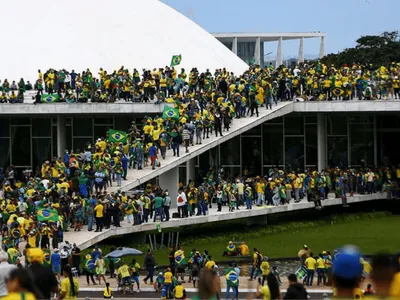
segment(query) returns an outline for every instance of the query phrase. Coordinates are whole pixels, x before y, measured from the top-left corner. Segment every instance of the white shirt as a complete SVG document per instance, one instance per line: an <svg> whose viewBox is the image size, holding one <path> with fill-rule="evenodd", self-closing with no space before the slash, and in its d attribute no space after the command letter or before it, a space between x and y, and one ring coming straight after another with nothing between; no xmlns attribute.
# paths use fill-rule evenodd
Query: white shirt
<svg viewBox="0 0 400 300"><path fill-rule="evenodd" d="M8 263L9 262L4 261L0 263L0 297L6 296L8 293L7 286L6 288L5 278L7 278L11 270L17 268L16 266Z"/></svg>
<svg viewBox="0 0 400 300"><path fill-rule="evenodd" d="M46 189L48 189L49 180L45 179L41 181Z"/></svg>
<svg viewBox="0 0 400 300"><path fill-rule="evenodd" d="M64 259L69 257L69 251L67 250L62 249L60 252L60 255L61 259Z"/></svg>
<svg viewBox="0 0 400 300"><path fill-rule="evenodd" d="M185 193L183 192L179 193L178 192L177 199L177 206L179 207L183 206L187 203L187 199ZM182 198L183 201L179 202L178 199L181 198Z"/></svg>

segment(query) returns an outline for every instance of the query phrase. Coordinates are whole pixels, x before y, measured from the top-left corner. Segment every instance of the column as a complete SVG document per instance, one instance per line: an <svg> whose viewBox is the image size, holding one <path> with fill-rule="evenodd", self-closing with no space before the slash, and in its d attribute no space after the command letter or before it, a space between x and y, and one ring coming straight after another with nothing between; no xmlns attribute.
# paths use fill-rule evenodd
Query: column
<svg viewBox="0 0 400 300"><path fill-rule="evenodd" d="M195 181L195 168L197 157L191 159L186 162L186 175L187 185L189 182L189 180Z"/></svg>
<svg viewBox="0 0 400 300"><path fill-rule="evenodd" d="M277 53L276 62L276 68L280 66L280 64L281 66L283 62L282 51L282 37L280 37L278 41Z"/></svg>
<svg viewBox="0 0 400 300"><path fill-rule="evenodd" d="M259 36L256 40L255 45L254 62L255 65L260 65L261 59L261 40Z"/></svg>
<svg viewBox="0 0 400 300"><path fill-rule="evenodd" d="M321 37L320 46L320 51L319 58L321 58L325 56L325 37L323 36Z"/></svg>
<svg viewBox="0 0 400 300"><path fill-rule="evenodd" d="M236 56L238 51L237 47L238 43L237 37L234 37L232 43L232 51Z"/></svg>
<svg viewBox="0 0 400 300"><path fill-rule="evenodd" d="M298 63L303 63L304 61L304 37L301 37L300 39L299 50L298 59Z"/></svg>
<svg viewBox="0 0 400 300"><path fill-rule="evenodd" d="M177 204L176 201L176 197L178 189L178 182L179 180L178 175L179 177L178 167L176 167L164 173L159 176L159 184L162 189L167 189L170 197L171 197L171 208L176 208Z"/></svg>
<svg viewBox="0 0 400 300"><path fill-rule="evenodd" d="M59 115L57 117L57 155L62 158L66 149L66 131L65 116Z"/></svg>
<svg viewBox="0 0 400 300"><path fill-rule="evenodd" d="M318 157L318 172L320 172L326 168L326 164L327 160L326 156L327 152L326 145L327 145L326 128L325 116L322 114L318 114L317 117L317 135Z"/></svg>

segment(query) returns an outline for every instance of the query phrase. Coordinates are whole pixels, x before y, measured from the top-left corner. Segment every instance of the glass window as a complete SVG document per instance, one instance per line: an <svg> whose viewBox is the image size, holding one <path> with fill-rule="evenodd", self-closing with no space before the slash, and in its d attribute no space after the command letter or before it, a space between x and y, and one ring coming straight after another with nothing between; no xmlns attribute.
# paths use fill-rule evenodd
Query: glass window
<svg viewBox="0 0 400 300"><path fill-rule="evenodd" d="M240 165L240 136L236 136L235 138L231 139L224 143L219 146L220 147L221 165Z"/></svg>
<svg viewBox="0 0 400 300"><path fill-rule="evenodd" d="M31 124L30 120L31 122L30 118L22 118L18 117L14 117L12 118L11 119L11 124L14 125L29 125Z"/></svg>
<svg viewBox="0 0 400 300"><path fill-rule="evenodd" d="M328 159L328 165L331 167L347 167L348 163L348 142L347 137L329 137L327 138L328 142L328 147L327 151L328 151L327 155Z"/></svg>
<svg viewBox="0 0 400 300"><path fill-rule="evenodd" d="M327 132L328 135L347 135L347 117L345 116L327 116L326 118Z"/></svg>
<svg viewBox="0 0 400 300"><path fill-rule="evenodd" d="M283 165L283 124L264 124L263 135L263 165Z"/></svg>
<svg viewBox="0 0 400 300"><path fill-rule="evenodd" d="M391 116L386 115L384 116L376 116L377 128L377 130L382 129L391 129L396 128L396 129L400 127L400 116L396 115L389 115Z"/></svg>
<svg viewBox="0 0 400 300"><path fill-rule="evenodd" d="M9 137L10 131L9 133L10 119L8 118L0 118L0 137Z"/></svg>
<svg viewBox="0 0 400 300"><path fill-rule="evenodd" d="M275 118L271 120L265 122L264 124L279 124L277 123L282 124L283 122L283 117L277 117L279 118Z"/></svg>
<svg viewBox="0 0 400 300"><path fill-rule="evenodd" d="M97 139L101 137L106 137L106 134L108 130L112 129L112 125L108 125L110 126L94 126L94 139Z"/></svg>
<svg viewBox="0 0 400 300"><path fill-rule="evenodd" d="M0 159L0 167L7 167L10 163L10 153L9 149L10 143L10 139L8 138L0 138L0 154L1 152Z"/></svg>
<svg viewBox="0 0 400 300"><path fill-rule="evenodd" d="M237 177L241 175L240 172L240 166L235 167L229 166L222 166L223 172L223 178L232 180Z"/></svg>
<svg viewBox="0 0 400 300"><path fill-rule="evenodd" d="M99 118L98 117L94 118L94 122L95 126L96 124L103 125L113 125L113 117L103 117Z"/></svg>
<svg viewBox="0 0 400 300"><path fill-rule="evenodd" d="M398 148L393 146L393 141L400 140L400 132L377 132L377 146L378 164L387 166L390 165L396 165L400 164L400 160Z"/></svg>
<svg viewBox="0 0 400 300"><path fill-rule="evenodd" d="M306 120L305 119L306 123L311 124L316 124L317 122L317 116L305 116Z"/></svg>
<svg viewBox="0 0 400 300"><path fill-rule="evenodd" d="M350 124L350 131L351 133L350 138L351 160L351 165L374 165L374 143L373 128L373 124Z"/></svg>
<svg viewBox="0 0 400 300"><path fill-rule="evenodd" d="M34 138L32 139L33 159L33 167L39 166L45 161L49 159L50 160L52 159L51 150L51 138Z"/></svg>
<svg viewBox="0 0 400 300"><path fill-rule="evenodd" d="M187 181L186 177L187 173L186 175L186 166L184 167L178 167L179 177L179 182L183 182L184 186L185 185L187 184L186 179Z"/></svg>
<svg viewBox="0 0 400 300"><path fill-rule="evenodd" d="M79 152L84 150L85 149L88 142L93 143L92 139L88 138L74 138L73 141L74 152L80 153Z"/></svg>
<svg viewBox="0 0 400 300"><path fill-rule="evenodd" d="M351 116L350 119L350 123L373 123L373 116L361 115L359 116Z"/></svg>
<svg viewBox="0 0 400 300"><path fill-rule="evenodd" d="M218 167L220 165L218 153L219 147L215 147L209 150L210 156L210 162L209 160L210 167Z"/></svg>
<svg viewBox="0 0 400 300"><path fill-rule="evenodd" d="M81 137L88 136L92 136L93 134L93 129L92 118L86 118L74 117L73 122L73 135L76 137L83 136Z"/></svg>
<svg viewBox="0 0 400 300"><path fill-rule="evenodd" d="M33 118L32 121L32 136L35 137L50 137L51 135L51 119L49 118Z"/></svg>
<svg viewBox="0 0 400 300"><path fill-rule="evenodd" d="M315 167L318 163L318 153L317 148L318 150L317 133L317 127L314 125L307 124L306 127L306 165L315 165Z"/></svg>
<svg viewBox="0 0 400 300"><path fill-rule="evenodd" d="M72 126L66 126L66 150L67 148L70 152L72 149Z"/></svg>
<svg viewBox="0 0 400 300"><path fill-rule="evenodd" d="M243 135L247 136L252 135L261 135L261 125L254 127L251 129L250 129L242 134Z"/></svg>
<svg viewBox="0 0 400 300"><path fill-rule="evenodd" d="M261 175L262 168L261 163L262 165L261 158L261 138L249 137L242 137L242 159L243 173L247 172L249 176L254 176Z"/></svg>
<svg viewBox="0 0 400 300"><path fill-rule="evenodd" d="M58 155L58 149L57 144L58 146L57 139L57 127L53 126L52 129L52 151L53 151L52 153L53 157L57 157ZM62 149L63 151L66 149Z"/></svg>
<svg viewBox="0 0 400 300"><path fill-rule="evenodd" d="M285 135L303 135L304 133L304 120L303 116L287 116L289 117L284 117Z"/></svg>
<svg viewBox="0 0 400 300"><path fill-rule="evenodd" d="M31 145L30 126L25 126L21 127L11 127L11 131L12 147L11 149L12 153L12 161L11 163L15 166L31 166Z"/></svg>
<svg viewBox="0 0 400 300"><path fill-rule="evenodd" d="M137 122L135 119L135 118L127 116L119 116L115 118L115 129L117 130L128 131L131 125L132 121L136 121L136 125L139 129L139 126L141 122Z"/></svg>
<svg viewBox="0 0 400 300"><path fill-rule="evenodd" d="M296 169L304 170L305 165L304 162L304 138L302 137L286 137L285 140L285 164L286 166L290 166L291 169L298 170Z"/></svg>

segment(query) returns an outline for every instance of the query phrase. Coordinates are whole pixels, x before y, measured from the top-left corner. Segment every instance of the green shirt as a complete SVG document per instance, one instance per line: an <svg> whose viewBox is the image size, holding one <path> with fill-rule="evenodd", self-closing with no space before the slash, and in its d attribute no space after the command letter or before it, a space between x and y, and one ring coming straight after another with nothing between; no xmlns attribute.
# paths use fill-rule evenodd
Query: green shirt
<svg viewBox="0 0 400 300"><path fill-rule="evenodd" d="M160 197L155 197L154 202L154 207L155 209L160 208L161 208L163 203L163 199Z"/></svg>

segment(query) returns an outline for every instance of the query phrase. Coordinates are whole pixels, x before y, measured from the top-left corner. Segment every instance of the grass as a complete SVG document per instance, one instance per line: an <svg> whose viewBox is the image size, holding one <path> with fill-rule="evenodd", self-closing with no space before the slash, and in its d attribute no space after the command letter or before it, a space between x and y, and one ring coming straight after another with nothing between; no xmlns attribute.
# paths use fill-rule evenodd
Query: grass
<svg viewBox="0 0 400 300"><path fill-rule="evenodd" d="M379 213L368 213L346 216L335 216L321 221L301 222L293 222L280 225L265 226L257 229L250 228L247 232L245 226L242 232L221 233L214 236L194 238L182 240L186 253L190 252L193 247L201 252L206 248L216 261L226 260L221 256L231 236L235 236L236 240L242 240L246 242L250 249L256 247L264 254L271 258L296 257L299 249L306 243L316 254L324 250L332 250L346 244L356 244L364 254L373 254L380 251L396 252L400 251L400 246L398 232L400 225L400 216L393 216L387 213L377 212ZM154 252L158 265L168 264L168 249L165 248ZM108 245L102 245L103 251L107 254ZM139 245L140 249L145 250L148 245ZM140 263L143 258L138 258Z"/></svg>

